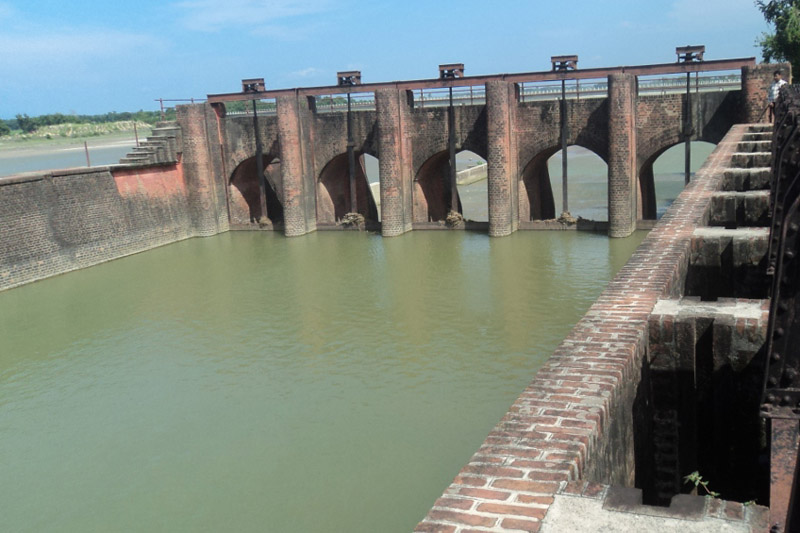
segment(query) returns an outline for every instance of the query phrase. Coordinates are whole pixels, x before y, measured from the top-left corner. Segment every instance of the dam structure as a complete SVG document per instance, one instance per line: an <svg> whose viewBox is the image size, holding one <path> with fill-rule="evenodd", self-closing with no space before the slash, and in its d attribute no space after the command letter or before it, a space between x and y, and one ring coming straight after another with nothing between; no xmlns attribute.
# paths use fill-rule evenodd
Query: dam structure
<svg viewBox="0 0 800 533"><path fill-rule="evenodd" d="M569 522L575 513L612 521L631 516L733 528L720 531L756 531L781 520L762 504L770 490L759 441L758 379L769 318L769 284L762 274L769 246L771 126L760 123L774 65L757 65L752 57L598 69L557 69L528 73L465 77L462 65L444 65L437 79L363 84L348 72L349 84L268 91L260 79L243 80L242 92L210 95L205 103L177 107L177 122L160 124L146 143L116 165L29 173L0 179L0 291L192 237L214 235L233 230L278 231L295 238L317 230L373 229L390 238L412 230L457 229L464 224L448 218L460 210L453 163L455 150L471 150L487 160L489 236L501 238L517 231L550 228L557 213L546 162L558 150L575 144L591 150L608 164L608 236L625 238L641 226L654 229L538 373L415 529L419 532L514 531L563 531L582 527ZM652 164L659 155L672 146L695 139L714 143L718 147L657 224ZM722 487L722 499L711 501L687 492L682 479L693 470L711 471ZM379 158L380 217L360 160L364 153ZM648 77L681 76L679 84L650 83ZM568 207L569 191L565 181L561 206ZM729 463L738 466L739 478L725 470ZM739 432L748 436L730 445Z"/></svg>

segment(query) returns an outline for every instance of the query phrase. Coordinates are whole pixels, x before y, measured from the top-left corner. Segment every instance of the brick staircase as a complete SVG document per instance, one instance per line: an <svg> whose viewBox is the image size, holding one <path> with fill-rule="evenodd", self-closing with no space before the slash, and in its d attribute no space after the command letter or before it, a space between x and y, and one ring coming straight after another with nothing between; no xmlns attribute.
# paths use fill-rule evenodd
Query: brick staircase
<svg viewBox="0 0 800 533"><path fill-rule="evenodd" d="M178 161L182 145L180 127L174 122L159 122L152 131L150 136L120 160L120 164L137 165L143 166L174 163Z"/></svg>
<svg viewBox="0 0 800 533"><path fill-rule="evenodd" d="M740 443L735 439L757 439L760 384L758 372L762 366L760 351L765 343L769 304L769 279L766 275L770 217L771 124L749 125L734 147L729 167L723 169L719 189L711 192L704 225L696 226L691 237L691 248L682 296L658 301L649 319L649 350L653 440L651 452L653 474L646 500L664 505L675 495L687 489L682 477L695 470L718 486L728 487L727 497L741 497L749 488L736 485L757 475L757 442ZM731 468L727 464L735 458L742 463ZM737 468L751 468L751 472L731 472Z"/></svg>

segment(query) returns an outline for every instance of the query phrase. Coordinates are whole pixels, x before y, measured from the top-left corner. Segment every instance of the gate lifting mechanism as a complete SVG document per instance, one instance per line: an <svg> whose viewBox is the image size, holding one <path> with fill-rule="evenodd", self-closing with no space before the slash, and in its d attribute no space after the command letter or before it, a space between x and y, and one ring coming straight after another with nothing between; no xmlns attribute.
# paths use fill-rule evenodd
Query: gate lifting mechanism
<svg viewBox="0 0 800 533"><path fill-rule="evenodd" d="M455 140L455 117L453 105L453 89L450 85L449 90L448 125L449 174L450 188L450 212L459 212L457 187L456 180L456 163ZM464 76L464 63L439 64L439 78L445 80L450 80Z"/></svg>
<svg viewBox="0 0 800 533"><path fill-rule="evenodd" d="M348 90L347 95L347 148L349 179L350 205L350 213L358 213L357 198L355 178L355 170L354 143L352 131L351 100L350 90ZM343 71L337 73L337 85L350 87L361 84L361 71Z"/></svg>
<svg viewBox="0 0 800 533"><path fill-rule="evenodd" d="M266 200L266 179L263 166L263 149L260 136L256 106L258 100L252 99L254 132L256 148L256 155L257 175L259 186L259 202L261 210L261 217L258 223L265 223L268 216ZM265 91L265 84L263 78L255 78L251 79L242 79L242 93L256 93Z"/></svg>
<svg viewBox="0 0 800 533"><path fill-rule="evenodd" d="M690 91L691 85L691 72L686 72L686 87L685 108L683 126L682 130L685 144L685 184L688 184L690 180L691 152L690 144L691 138L695 133L692 122L692 114L691 95ZM690 63L703 61L703 57L705 50L705 45L691 45L683 47L676 47L677 63Z"/></svg>
<svg viewBox="0 0 800 533"><path fill-rule="evenodd" d="M800 420L800 256L800 155L800 94L796 87L785 86L781 91L776 110L776 124L773 135L773 153L770 201L772 214L769 245L767 274L772 277L770 307L764 381L761 402L761 414L768 420L771 446L770 520L771 532L778 533L797 531L800 526L800 502L792 501L798 497L796 474Z"/></svg>
<svg viewBox="0 0 800 533"><path fill-rule="evenodd" d="M560 112L560 137L562 169L562 213L568 213L568 174L567 151L568 124L567 117L567 108L565 86L565 79L561 79L561 98L559 106ZM551 56L552 71L556 72L564 72L577 69L578 55L563 55L561 56Z"/></svg>

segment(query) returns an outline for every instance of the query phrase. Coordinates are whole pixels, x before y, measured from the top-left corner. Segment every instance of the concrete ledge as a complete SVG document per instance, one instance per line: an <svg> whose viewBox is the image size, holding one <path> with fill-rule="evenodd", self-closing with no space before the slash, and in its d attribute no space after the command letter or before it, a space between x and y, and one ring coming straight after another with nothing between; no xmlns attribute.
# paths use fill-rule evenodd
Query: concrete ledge
<svg viewBox="0 0 800 533"><path fill-rule="evenodd" d="M679 495L674 497L669 507L648 506L641 503L641 490L628 488L599 486L579 482L564 484L556 496L538 531L548 533L603 531L623 533L658 532L691 533L750 533L756 531L766 531L769 510L765 507L753 505L745 506L739 503L693 495Z"/></svg>
<svg viewBox="0 0 800 533"><path fill-rule="evenodd" d="M709 224L713 226L724 226L730 228L756 226L769 226L770 210L770 193L767 189L762 191L730 192L723 192L715 193L711 200Z"/></svg>

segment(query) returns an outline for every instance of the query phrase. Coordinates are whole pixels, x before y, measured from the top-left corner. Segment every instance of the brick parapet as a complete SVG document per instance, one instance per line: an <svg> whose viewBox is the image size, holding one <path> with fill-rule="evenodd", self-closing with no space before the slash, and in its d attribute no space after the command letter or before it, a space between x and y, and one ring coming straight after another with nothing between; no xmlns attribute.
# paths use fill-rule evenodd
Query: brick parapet
<svg viewBox="0 0 800 533"><path fill-rule="evenodd" d="M779 63L773 64L763 63L750 67L742 67L743 113L741 120L750 123L767 120L767 98L769 88L773 81L773 73L777 70L782 70L784 74L783 78L788 82L791 78L791 63Z"/></svg>
<svg viewBox="0 0 800 533"><path fill-rule="evenodd" d="M659 298L680 296L689 258L692 235L696 227L708 223L710 198L721 187L724 172L747 126L734 126L689 184L580 321L545 364L416 529L417 532L442 531L537 531L562 481L582 480L630 486L634 483L633 403L636 395L647 344L648 319Z"/></svg>

